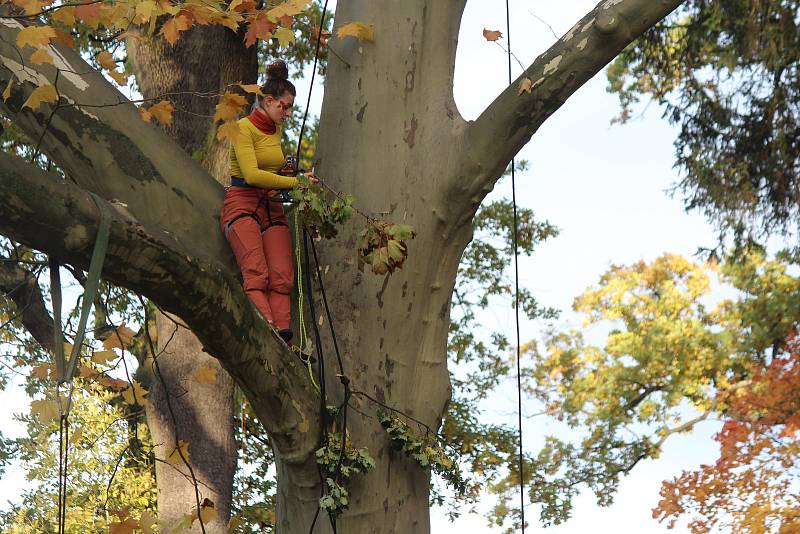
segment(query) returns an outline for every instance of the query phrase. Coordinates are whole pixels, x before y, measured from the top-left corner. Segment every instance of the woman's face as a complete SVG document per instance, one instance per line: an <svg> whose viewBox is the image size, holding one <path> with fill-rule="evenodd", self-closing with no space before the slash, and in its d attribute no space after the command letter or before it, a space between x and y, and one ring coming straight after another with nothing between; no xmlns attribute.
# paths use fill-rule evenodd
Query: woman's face
<svg viewBox="0 0 800 534"><path fill-rule="evenodd" d="M261 108L276 125L281 125L290 114L294 103L294 97L288 92L284 92L282 96L278 98L268 95L262 100Z"/></svg>

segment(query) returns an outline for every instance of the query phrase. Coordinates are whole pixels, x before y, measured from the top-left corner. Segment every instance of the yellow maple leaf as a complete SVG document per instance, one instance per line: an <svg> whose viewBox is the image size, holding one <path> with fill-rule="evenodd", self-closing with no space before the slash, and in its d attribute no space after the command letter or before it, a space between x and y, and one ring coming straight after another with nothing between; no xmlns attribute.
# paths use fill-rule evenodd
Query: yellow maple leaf
<svg viewBox="0 0 800 534"><path fill-rule="evenodd" d="M220 125L217 129L216 138L220 141L227 139L231 142L235 142L238 138L241 132L240 127L237 121L227 121Z"/></svg>
<svg viewBox="0 0 800 534"><path fill-rule="evenodd" d="M45 1L33 0L13 0L13 4L19 7L24 9L26 15L39 14L43 8L51 4L52 4L52 0Z"/></svg>
<svg viewBox="0 0 800 534"><path fill-rule="evenodd" d="M119 356L112 350L104 350L100 351L93 351L91 358L92 361L98 364L107 364L110 360L115 360Z"/></svg>
<svg viewBox="0 0 800 534"><path fill-rule="evenodd" d="M217 370L209 365L204 365L195 372L193 376L195 381L199 384L216 384L217 380Z"/></svg>
<svg viewBox="0 0 800 534"><path fill-rule="evenodd" d="M265 96L261 90L261 86L257 84L237 84L241 89L248 93L255 94L259 96Z"/></svg>
<svg viewBox="0 0 800 534"><path fill-rule="evenodd" d="M149 393L144 389L139 382L135 382L121 393L121 394L125 402L131 405L143 405L145 396Z"/></svg>
<svg viewBox="0 0 800 534"><path fill-rule="evenodd" d="M31 56L30 59L31 64L36 65L47 63L52 65L54 61L52 56L47 48L42 47L37 49Z"/></svg>
<svg viewBox="0 0 800 534"><path fill-rule="evenodd" d="M371 26L368 26L360 22L351 22L340 27L337 31L337 37L342 38L350 36L359 39L359 41L365 40L370 42L374 41L374 32Z"/></svg>
<svg viewBox="0 0 800 534"><path fill-rule="evenodd" d="M218 519L218 512L215 510L214 505L209 499L205 499L200 509L199 517L203 524L205 525Z"/></svg>
<svg viewBox="0 0 800 534"><path fill-rule="evenodd" d="M170 44L173 45L179 40L180 32L188 30L192 24L191 20L188 16L180 14L182 15L175 16L169 20L162 26L161 33Z"/></svg>
<svg viewBox="0 0 800 534"><path fill-rule="evenodd" d="M273 37L277 38L279 43L279 47L283 47L295 42L295 35L293 31L289 28L285 27L278 27L273 33Z"/></svg>
<svg viewBox="0 0 800 534"><path fill-rule="evenodd" d="M23 105L23 108L28 107L35 111L43 103L52 103L57 102L59 97L55 85L50 84L35 88Z"/></svg>
<svg viewBox="0 0 800 534"><path fill-rule="evenodd" d="M155 10L156 12L156 3L151 0L144 0L136 5L135 12L134 22L139 23L148 23L153 16Z"/></svg>
<svg viewBox="0 0 800 534"><path fill-rule="evenodd" d="M31 413L41 423L45 424L60 417L60 412L58 402L48 399L42 399L38 400L35 400L30 403Z"/></svg>
<svg viewBox="0 0 800 534"><path fill-rule="evenodd" d="M172 125L172 114L175 108L169 101L161 101L147 109L147 112L160 123L168 127Z"/></svg>
<svg viewBox="0 0 800 534"><path fill-rule="evenodd" d="M28 26L19 31L16 37L16 43L19 48L21 48L27 45L35 48L47 45L51 42L49 41L56 36L55 30L49 26Z"/></svg>
<svg viewBox="0 0 800 534"><path fill-rule="evenodd" d="M300 13L306 9L310 3L310 1L302 0L289 0L270 9L267 13L267 17L274 22L285 17L291 17Z"/></svg>
<svg viewBox="0 0 800 534"><path fill-rule="evenodd" d="M484 28L483 31L483 35L487 41L496 41L502 37L502 32L495 30L491 30Z"/></svg>
<svg viewBox="0 0 800 534"><path fill-rule="evenodd" d="M117 68L117 64L112 54L108 51L104 51L97 54L95 59L102 68L108 70L114 70Z"/></svg>
<svg viewBox="0 0 800 534"><path fill-rule="evenodd" d="M189 442L185 440L179 440L178 446L170 450L164 461L170 465L183 465L184 461L189 461Z"/></svg>
<svg viewBox="0 0 800 534"><path fill-rule="evenodd" d="M72 27L75 23L76 18L75 15L75 7L71 6L61 6L51 12L51 19L62 24L67 27Z"/></svg>
<svg viewBox="0 0 800 534"><path fill-rule="evenodd" d="M8 100L12 93L12 89L14 84L14 77L12 76L9 80L7 85L2 95L3 100L6 101Z"/></svg>
<svg viewBox="0 0 800 534"><path fill-rule="evenodd" d="M143 121L147 123L151 122L152 118L152 114L145 108L143 107L139 107L138 109L142 118Z"/></svg>
<svg viewBox="0 0 800 534"><path fill-rule="evenodd" d="M38 379L51 379L55 373L55 364L43 364L32 368L30 374L34 377Z"/></svg>
<svg viewBox="0 0 800 534"><path fill-rule="evenodd" d="M216 121L228 121L236 118L243 110L247 104L247 100L244 96L226 91L222 96L219 103L217 104L213 120Z"/></svg>
<svg viewBox="0 0 800 534"><path fill-rule="evenodd" d="M131 345L136 332L133 331L124 324L122 325L116 328L103 342L103 346L106 350L110 350L116 348L127 350Z"/></svg>

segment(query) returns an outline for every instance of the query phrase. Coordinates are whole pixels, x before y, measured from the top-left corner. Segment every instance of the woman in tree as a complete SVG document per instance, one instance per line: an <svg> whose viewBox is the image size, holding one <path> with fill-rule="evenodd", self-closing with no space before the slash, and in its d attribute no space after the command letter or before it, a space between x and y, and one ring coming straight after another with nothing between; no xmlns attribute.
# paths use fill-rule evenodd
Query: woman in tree
<svg viewBox="0 0 800 534"><path fill-rule="evenodd" d="M267 66L267 82L260 88L263 95L250 115L238 121L241 133L231 147L231 187L227 190L220 217L223 230L242 273L246 293L264 317L287 343L292 337L290 299L294 278L291 237L286 217L276 189L292 189L298 185L294 165L286 165L281 145L282 124L291 112L297 91L288 78L288 69L285 61L277 60ZM306 173L309 179L316 181L313 173Z"/></svg>

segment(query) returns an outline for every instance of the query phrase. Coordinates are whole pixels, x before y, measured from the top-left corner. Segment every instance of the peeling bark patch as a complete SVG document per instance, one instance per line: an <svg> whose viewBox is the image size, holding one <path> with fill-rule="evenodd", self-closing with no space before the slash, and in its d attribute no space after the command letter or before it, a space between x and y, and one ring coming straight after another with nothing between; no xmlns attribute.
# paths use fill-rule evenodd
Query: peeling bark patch
<svg viewBox="0 0 800 534"><path fill-rule="evenodd" d="M66 234L64 240L65 248L70 251L76 251L82 249L88 245L89 239L87 228L83 225L77 224L67 228L65 234Z"/></svg>
<svg viewBox="0 0 800 534"><path fill-rule="evenodd" d="M309 422L305 415L302 405L295 399L292 399L292 403L297 412L302 418L297 427L298 431L302 433L307 433L309 429Z"/></svg>
<svg viewBox="0 0 800 534"><path fill-rule="evenodd" d="M416 130L418 125L418 121L416 120L415 115L412 114L412 117L410 123L410 127L408 127L406 121L404 121L404 127L406 128L404 137L403 138L409 148L413 148L415 142L415 138Z"/></svg>
<svg viewBox="0 0 800 534"><path fill-rule="evenodd" d="M583 51L588 43L588 37L586 38L584 38L577 46L578 49L582 51L582 49Z"/></svg>
<svg viewBox="0 0 800 534"><path fill-rule="evenodd" d="M387 275L384 279L384 281L381 289L377 294L376 292L376 297L378 301L379 308L382 308L384 303L383 301L383 297L384 293L387 288L389 280L389 276L387 273Z"/></svg>
<svg viewBox="0 0 800 534"><path fill-rule="evenodd" d="M608 9L623 2L625 0L607 0L603 5L603 9Z"/></svg>
<svg viewBox="0 0 800 534"><path fill-rule="evenodd" d="M356 116L356 120L361 123L363 120L364 114L366 109L369 103L365 103L360 109Z"/></svg>
<svg viewBox="0 0 800 534"><path fill-rule="evenodd" d="M558 67L563 58L563 55L558 55L545 65L543 72L543 75L546 76L555 72L558 70Z"/></svg>

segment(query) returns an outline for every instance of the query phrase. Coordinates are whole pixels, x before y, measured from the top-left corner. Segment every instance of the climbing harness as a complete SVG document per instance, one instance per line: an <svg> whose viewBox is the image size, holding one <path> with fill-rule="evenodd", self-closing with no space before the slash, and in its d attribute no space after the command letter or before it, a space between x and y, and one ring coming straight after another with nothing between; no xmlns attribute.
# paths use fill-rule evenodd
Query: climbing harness
<svg viewBox="0 0 800 534"><path fill-rule="evenodd" d="M54 321L54 355L57 375L56 398L59 405L59 461L58 534L66 533L66 522L69 438L69 417L74 389L73 380L85 334L86 325L97 291L107 250L110 232L110 215L104 200L92 192L89 192L100 213L100 222L87 275L78 326L68 361L65 359L63 335L61 322L62 300L59 263L53 257L49 257L49 264L51 283L51 293ZM69 383L69 389L63 407L60 392L61 386Z"/></svg>

